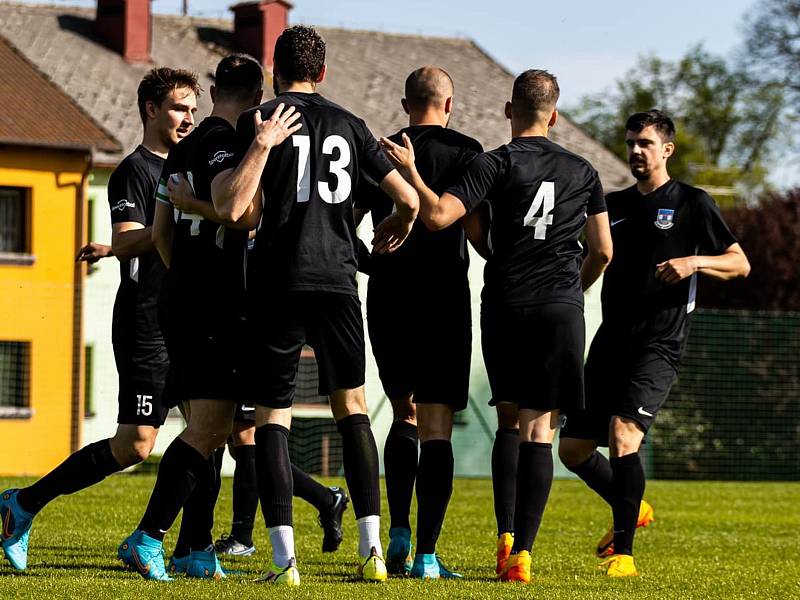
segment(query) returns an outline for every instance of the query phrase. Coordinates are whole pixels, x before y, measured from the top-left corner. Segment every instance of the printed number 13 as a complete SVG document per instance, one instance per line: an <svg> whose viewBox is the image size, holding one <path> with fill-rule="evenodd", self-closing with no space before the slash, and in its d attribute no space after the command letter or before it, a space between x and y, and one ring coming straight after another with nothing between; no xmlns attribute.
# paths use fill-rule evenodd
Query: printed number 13
<svg viewBox="0 0 800 600"><path fill-rule="evenodd" d="M329 181L317 181L317 190L323 201L329 204L336 204L346 201L350 195L352 188L352 183L350 175L346 170L351 161L351 153L349 144L341 135L329 135L322 143L322 154L333 155L334 150L338 150L339 158L330 161L329 172L336 176L336 189L332 189ZM305 135L292 135L293 146L298 149L298 163L296 193L298 203L309 202L311 191L310 156L310 137Z"/></svg>

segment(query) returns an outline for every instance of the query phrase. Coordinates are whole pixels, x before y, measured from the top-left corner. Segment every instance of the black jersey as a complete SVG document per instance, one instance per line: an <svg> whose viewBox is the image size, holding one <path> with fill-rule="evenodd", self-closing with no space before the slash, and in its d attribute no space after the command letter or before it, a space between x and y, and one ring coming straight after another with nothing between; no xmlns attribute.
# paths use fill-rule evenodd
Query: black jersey
<svg viewBox="0 0 800 600"><path fill-rule="evenodd" d="M263 118L268 119L279 103L295 106L301 114L302 128L279 146L272 149L262 176L264 206L261 225L257 233L253 254L254 268L250 275L273 289L301 291L327 291L355 295L358 245L353 214L353 197L363 174L380 183L393 168L364 122L347 111L317 94L287 92L242 115L237 124L238 151L242 156L254 138L254 110L260 110Z"/></svg>
<svg viewBox="0 0 800 600"><path fill-rule="evenodd" d="M238 302L238 295L244 290L244 270L247 239L247 231L229 228L195 214L182 213L176 207L173 212L175 222L170 269L167 276L170 301L175 300L183 303L183 297L197 302L185 305L185 311L194 306L207 314L207 308L226 302ZM162 170L156 199L171 206L166 185L171 174L181 173L190 184L197 199L211 204L211 183L216 175L235 166L236 133L234 127L223 118L212 116L205 119L184 139L171 150Z"/></svg>
<svg viewBox="0 0 800 600"><path fill-rule="evenodd" d="M160 346L163 342L157 315L157 300L165 272L165 268L158 253L154 250L132 259L120 262L120 283L115 302L113 322L113 338L119 342L136 344L143 347ZM112 224L123 222L137 222L146 227L152 225L154 214L156 187L164 162L162 158L140 145L118 165L109 179L108 194Z"/></svg>
<svg viewBox="0 0 800 600"><path fill-rule="evenodd" d="M587 161L543 137L519 137L495 150L481 154L470 164L463 178L447 191L460 199L469 212L485 200L489 202L492 213L491 236L493 252L485 267L482 300L489 305L526 306L555 302L565 302L583 306L583 296L580 279L581 246L579 240L588 215L606 211L602 188L597 173Z"/></svg>
<svg viewBox="0 0 800 600"><path fill-rule="evenodd" d="M423 282L429 291L432 284L446 291L452 284L467 284L468 255L465 236L461 222L457 222L442 230L432 232L418 219L414 224L411 232L400 248L393 253L373 255L371 262L370 285L380 282L390 285L407 285L410 281ZM467 164L483 150L480 143L473 139L450 129L432 125L406 127L389 138L402 146L402 133L406 133L414 145L417 167L423 180L439 196L462 175ZM365 179L365 185L359 188L355 206L371 211L374 226L393 213L394 205L392 199L371 182Z"/></svg>
<svg viewBox="0 0 800 600"><path fill-rule="evenodd" d="M662 344L666 357L678 361L686 336L689 314L695 308L696 274L676 284L664 284L655 277L656 265L669 259L697 255L719 255L737 241L725 223L713 199L702 190L671 179L650 194L642 195L635 186L608 195L607 200L615 256L605 272L602 290L603 321L606 326L620 327L643 341Z"/></svg>

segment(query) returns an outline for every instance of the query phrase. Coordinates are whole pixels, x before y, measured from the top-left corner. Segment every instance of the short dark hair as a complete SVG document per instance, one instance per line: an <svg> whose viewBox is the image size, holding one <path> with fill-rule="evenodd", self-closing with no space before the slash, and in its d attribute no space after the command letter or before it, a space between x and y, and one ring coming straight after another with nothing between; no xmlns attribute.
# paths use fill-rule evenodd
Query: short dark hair
<svg viewBox="0 0 800 600"><path fill-rule="evenodd" d="M243 53L234 53L222 59L217 66L214 79L217 97L224 97L239 101L247 100L263 89L264 77L262 65L253 57Z"/></svg>
<svg viewBox="0 0 800 600"><path fill-rule="evenodd" d="M288 83L299 82L316 82L325 64L326 46L325 42L313 27L297 25L285 29L278 38L275 45L274 58L274 69L283 81Z"/></svg>
<svg viewBox="0 0 800 600"><path fill-rule="evenodd" d="M626 123L626 131L632 131L638 133L648 126L654 126L661 138L663 142L674 142L676 133L675 126L671 118L661 111L657 109L652 109L648 111L635 113L629 117Z"/></svg>
<svg viewBox="0 0 800 600"><path fill-rule="evenodd" d="M147 121L146 104L149 100L159 107L173 90L181 88L188 88L199 96L202 91L197 75L189 70L181 69L174 69L167 67L153 68L145 75L138 86L137 97L139 111L143 124Z"/></svg>
<svg viewBox="0 0 800 600"><path fill-rule="evenodd" d="M416 69L408 76L405 83L405 95L406 101L411 107L423 109L430 105L439 104L453 93L454 87L452 79L446 71L438 67L427 66Z"/></svg>
<svg viewBox="0 0 800 600"><path fill-rule="evenodd" d="M530 69L518 75L514 82L512 96L512 109L517 116L528 117L532 120L537 120L549 114L554 110L560 94L557 78L546 70Z"/></svg>

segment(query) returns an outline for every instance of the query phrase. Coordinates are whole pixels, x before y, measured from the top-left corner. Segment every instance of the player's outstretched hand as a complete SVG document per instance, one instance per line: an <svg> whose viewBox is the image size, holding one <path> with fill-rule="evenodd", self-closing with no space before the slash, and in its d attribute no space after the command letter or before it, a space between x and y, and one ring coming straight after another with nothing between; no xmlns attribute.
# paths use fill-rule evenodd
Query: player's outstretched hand
<svg viewBox="0 0 800 600"><path fill-rule="evenodd" d="M393 213L380 222L374 230L374 236L372 241L373 247L373 251L381 254L393 252L399 248L408 236L413 226L413 220L409 222L401 217L398 213Z"/></svg>
<svg viewBox="0 0 800 600"><path fill-rule="evenodd" d="M387 138L383 137L379 140L383 149L390 161L406 180L410 180L410 175L415 167L415 154L413 146L409 137L404 132L402 135L403 146L397 144Z"/></svg>
<svg viewBox="0 0 800 600"><path fill-rule="evenodd" d="M113 256L113 254L111 246L106 245L95 242L90 242L90 243L80 248L80 249L76 257L76 262L86 262L90 264L94 264L103 258Z"/></svg>
<svg viewBox="0 0 800 600"><path fill-rule="evenodd" d="M691 255L690 257L676 258L665 261L656 265L655 278L667 284L675 284L692 275L698 271L697 258Z"/></svg>
<svg viewBox="0 0 800 600"><path fill-rule="evenodd" d="M169 176L167 186L170 200L177 209L184 213L191 213L191 203L194 198L194 194L191 186L181 173L176 173Z"/></svg>
<svg viewBox="0 0 800 600"><path fill-rule="evenodd" d="M255 132L255 141L264 148L269 149L280 144L286 139L301 128L303 124L295 122L301 117L300 113L296 111L294 106L289 106L286 110L284 104L280 103L268 120L263 120L259 109L254 112Z"/></svg>

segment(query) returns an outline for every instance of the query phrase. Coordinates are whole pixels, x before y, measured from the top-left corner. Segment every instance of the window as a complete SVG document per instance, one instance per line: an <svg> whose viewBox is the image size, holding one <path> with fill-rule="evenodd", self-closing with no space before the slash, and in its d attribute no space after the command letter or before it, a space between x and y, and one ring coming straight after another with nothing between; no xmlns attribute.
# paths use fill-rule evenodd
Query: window
<svg viewBox="0 0 800 600"><path fill-rule="evenodd" d="M30 190L26 188L14 187L0 187L0 261L27 264L32 263L30 235Z"/></svg>
<svg viewBox="0 0 800 600"><path fill-rule="evenodd" d="M29 394L30 372L30 342L0 341L0 418L30 418L32 413L30 406Z"/></svg>

